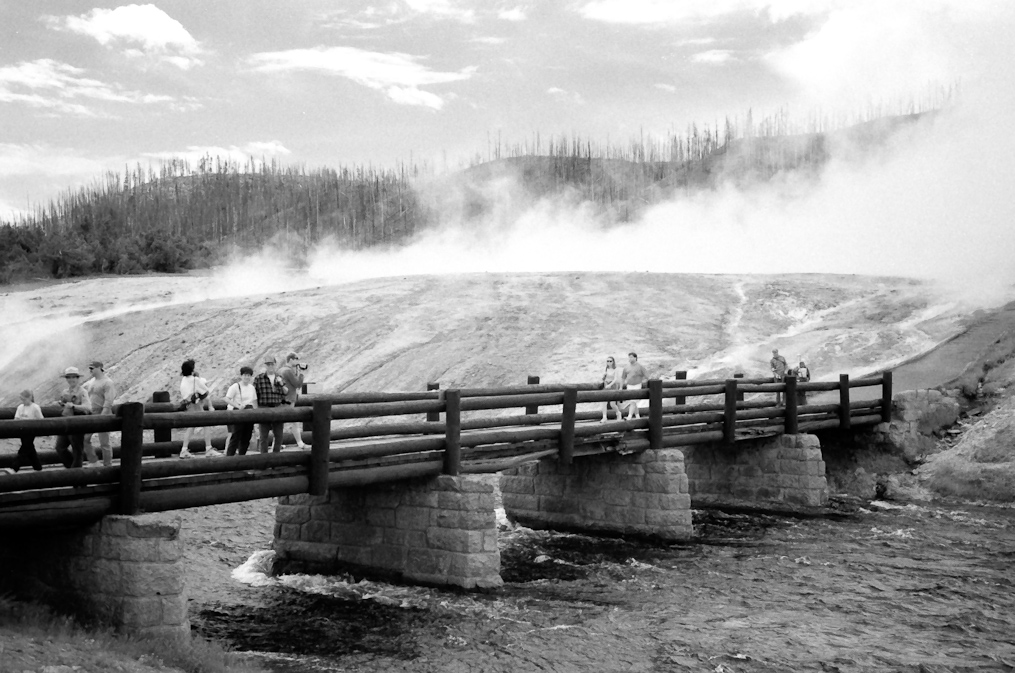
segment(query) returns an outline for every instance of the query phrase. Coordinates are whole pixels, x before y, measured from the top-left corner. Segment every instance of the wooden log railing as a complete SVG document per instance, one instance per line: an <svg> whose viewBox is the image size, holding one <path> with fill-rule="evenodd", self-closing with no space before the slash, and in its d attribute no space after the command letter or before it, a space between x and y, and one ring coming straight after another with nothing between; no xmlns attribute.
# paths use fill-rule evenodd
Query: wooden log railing
<svg viewBox="0 0 1015 673"><path fill-rule="evenodd" d="M499 471L518 463L554 455L565 464L577 457L610 451L635 451L719 442L731 445L741 439L785 432L858 427L882 422L891 407L884 399L850 401L848 390L860 386L881 386L883 396L891 392L891 374L863 379L800 383L791 377L781 383L734 378L724 381L651 381L641 390L600 390L595 386L513 386L466 395L468 389L432 390L424 395L399 393L310 396L296 407L191 413L164 410L164 404L120 404L115 415L46 418L42 420L0 420L0 438L120 431L122 439L114 454L121 462L116 466L0 475L0 527L92 518L111 512L156 511L302 493L324 495L328 488L368 484L442 473L455 474ZM144 430L162 433L178 428L266 422L309 422L311 451L261 454L182 461L147 461L143 458L180 446L176 441L143 442ZM601 417L601 410L583 411L578 405L610 401L635 402L648 399L648 417L586 424ZM444 413L445 421L397 421L333 428L332 420L395 418L420 414L432 419ZM797 404L796 392L807 390L839 390L839 403ZM776 406L772 399L739 399L744 392L787 394L786 406ZM490 417L462 418L465 413L535 409L538 413ZM685 403L689 397L708 397L723 394L722 402ZM539 411L539 407L558 407L561 411Z"/></svg>

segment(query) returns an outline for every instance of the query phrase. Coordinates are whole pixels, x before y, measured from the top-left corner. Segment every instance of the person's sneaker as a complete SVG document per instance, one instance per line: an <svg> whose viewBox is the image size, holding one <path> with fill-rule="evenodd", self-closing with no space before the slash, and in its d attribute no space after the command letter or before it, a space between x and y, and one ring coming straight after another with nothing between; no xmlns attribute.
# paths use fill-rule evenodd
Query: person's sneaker
<svg viewBox="0 0 1015 673"><path fill-rule="evenodd" d="M207 448L205 452L205 457L211 457L222 456L221 452L214 448Z"/></svg>
<svg viewBox="0 0 1015 673"><path fill-rule="evenodd" d="M85 468L92 468L99 467L100 465L100 461L96 460L92 461L87 461L83 463L82 467Z"/></svg>
<svg viewBox="0 0 1015 673"><path fill-rule="evenodd" d="M193 457L193 454L188 450L190 449L185 449L181 450L180 455L179 454L180 459L188 459Z"/></svg>

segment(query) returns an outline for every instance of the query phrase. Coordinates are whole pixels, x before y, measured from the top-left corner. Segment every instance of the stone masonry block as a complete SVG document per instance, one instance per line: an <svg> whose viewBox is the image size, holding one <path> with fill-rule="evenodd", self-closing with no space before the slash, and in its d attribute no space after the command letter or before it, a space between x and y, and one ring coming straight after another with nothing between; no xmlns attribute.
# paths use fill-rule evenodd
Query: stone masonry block
<svg viewBox="0 0 1015 673"><path fill-rule="evenodd" d="M121 583L119 593L125 596L146 596L157 595L162 596L178 594L184 592L184 579L179 567L175 564L155 563L133 563L123 562L121 569Z"/></svg>
<svg viewBox="0 0 1015 673"><path fill-rule="evenodd" d="M808 450L794 447L785 447L780 450L779 455L781 460L800 461L806 460L808 457Z"/></svg>
<svg viewBox="0 0 1015 673"><path fill-rule="evenodd" d="M549 513L570 514L577 514L579 509L579 503L573 498L554 496L540 496L538 511Z"/></svg>
<svg viewBox="0 0 1015 673"><path fill-rule="evenodd" d="M168 625L177 625L187 622L187 602L186 597L182 594L177 595L161 597L162 607L162 623Z"/></svg>
<svg viewBox="0 0 1015 673"><path fill-rule="evenodd" d="M820 449L820 439L816 435L810 434L800 434L796 436L796 446L800 448L809 448Z"/></svg>
<svg viewBox="0 0 1015 673"><path fill-rule="evenodd" d="M413 490L407 490L402 496L400 505L404 506L433 508L438 506L438 493L435 491Z"/></svg>
<svg viewBox="0 0 1015 673"><path fill-rule="evenodd" d="M605 519L606 515L606 504L599 501L591 500L583 500L578 502L578 515L594 521L601 521Z"/></svg>
<svg viewBox="0 0 1015 673"><path fill-rule="evenodd" d="M364 567L370 567L373 559L373 546L356 546L352 545L346 546L342 545L335 549L335 557L338 562Z"/></svg>
<svg viewBox="0 0 1015 673"><path fill-rule="evenodd" d="M620 506L632 504L632 494L630 490L610 489L604 489L601 493L601 498L604 503L608 505L613 505Z"/></svg>
<svg viewBox="0 0 1015 673"><path fill-rule="evenodd" d="M540 474L534 481L534 492L539 495L556 495L563 494L567 486L567 478L559 475L544 475Z"/></svg>
<svg viewBox="0 0 1015 673"><path fill-rule="evenodd" d="M808 466L807 461L797 460L788 460L784 459L780 460L779 467L780 473L784 475L804 475L808 474Z"/></svg>
<svg viewBox="0 0 1015 673"><path fill-rule="evenodd" d="M180 560L183 554L182 543L179 539L174 540L158 540L157 544L158 554L158 560L162 562L175 562Z"/></svg>
<svg viewBox="0 0 1015 673"><path fill-rule="evenodd" d="M645 466L638 464L616 463L610 466L610 471L612 474L621 475L640 476L645 474L646 470Z"/></svg>
<svg viewBox="0 0 1015 673"><path fill-rule="evenodd" d="M486 530L482 531L483 537L483 552L499 552L499 539L498 532L495 528L491 530Z"/></svg>
<svg viewBox="0 0 1015 673"><path fill-rule="evenodd" d="M366 509L384 508L393 509L401 504L403 496L401 489L388 487L383 490L372 491L366 495L364 505Z"/></svg>
<svg viewBox="0 0 1015 673"><path fill-rule="evenodd" d="M465 493L493 493L493 486L477 479L468 477L441 475L436 478L436 487L442 490Z"/></svg>
<svg viewBox="0 0 1015 673"><path fill-rule="evenodd" d="M306 542L311 542L326 543L331 541L331 523L325 521L313 520L302 524L300 540Z"/></svg>
<svg viewBox="0 0 1015 673"><path fill-rule="evenodd" d="M534 494L534 483L532 477L512 476L502 476L499 481L501 490L504 494L509 493ZM436 494L434 494L435 504L436 506Z"/></svg>
<svg viewBox="0 0 1015 673"><path fill-rule="evenodd" d="M638 453L633 456L633 462L637 464L649 464L658 462L657 452L652 450L647 450L642 452Z"/></svg>
<svg viewBox="0 0 1015 673"><path fill-rule="evenodd" d="M306 562L322 564L332 564L336 559L336 548L334 544L295 541L286 541L282 550L287 557Z"/></svg>
<svg viewBox="0 0 1015 673"><path fill-rule="evenodd" d="M333 523L352 523L358 520L363 510L357 507L328 504L310 508L310 520L316 520L325 521Z"/></svg>
<svg viewBox="0 0 1015 673"><path fill-rule="evenodd" d="M604 521L615 524L645 524L645 510L637 508L607 506L605 509Z"/></svg>
<svg viewBox="0 0 1015 673"><path fill-rule="evenodd" d="M276 523L303 524L311 519L311 508L303 506L278 506L276 509Z"/></svg>
<svg viewBox="0 0 1015 673"><path fill-rule="evenodd" d="M408 555L411 551L407 548L399 545L378 545L371 548L371 557L370 565L375 568L386 570L401 571L405 568Z"/></svg>
<svg viewBox="0 0 1015 673"><path fill-rule="evenodd" d="M419 548L425 548L427 544L426 532L417 530L404 530L392 528L388 528L383 530L383 543L387 545L397 545L412 549Z"/></svg>
<svg viewBox="0 0 1015 673"><path fill-rule="evenodd" d="M685 462L685 454L682 450L674 449L664 449L657 452L657 460L667 462Z"/></svg>
<svg viewBox="0 0 1015 673"><path fill-rule="evenodd" d="M647 510L645 513L645 525L652 527L659 527L663 528L674 527L682 527L686 525L681 517L679 512L675 511Z"/></svg>
<svg viewBox="0 0 1015 673"><path fill-rule="evenodd" d="M745 465L741 465L739 469L739 473L738 477L741 479L755 479L762 476L763 472L760 466L749 464Z"/></svg>
<svg viewBox="0 0 1015 673"><path fill-rule="evenodd" d="M157 538L173 539L178 536L180 532L181 520L179 514L169 513L156 513L122 517L126 520L126 532L130 537L145 538Z"/></svg>
<svg viewBox="0 0 1015 673"><path fill-rule="evenodd" d="M661 493L678 493L680 489L680 483L670 475L651 474L644 476L644 487L646 491Z"/></svg>
<svg viewBox="0 0 1015 673"><path fill-rule="evenodd" d="M432 525L446 528L472 530L496 529L496 514L492 511L476 511L478 512L455 510L432 510Z"/></svg>
<svg viewBox="0 0 1015 673"><path fill-rule="evenodd" d="M365 520L367 524L376 526L393 527L396 525L396 510L392 508L383 508L378 506L376 507L369 507L365 512Z"/></svg>
<svg viewBox="0 0 1015 673"><path fill-rule="evenodd" d="M121 611L123 625L128 628L157 626L162 624L162 600L158 597L130 597L123 600Z"/></svg>
<svg viewBox="0 0 1015 673"><path fill-rule="evenodd" d="M511 493L503 493L503 505L506 510L525 510L536 511L539 507L539 496L535 495L527 495Z"/></svg>
<svg viewBox="0 0 1015 673"><path fill-rule="evenodd" d="M331 523L330 528L330 535L327 539L328 544L337 545L367 546L381 543L383 539L383 529L376 527L358 523L349 524ZM403 526L398 527L406 530L414 528L424 529L428 526L424 524L417 527ZM421 510L428 515L430 510Z"/></svg>
<svg viewBox="0 0 1015 673"><path fill-rule="evenodd" d="M424 530L429 527L431 518L431 508L419 507L400 506L396 511L395 516L395 524L397 528L411 530Z"/></svg>
<svg viewBox="0 0 1015 673"><path fill-rule="evenodd" d="M493 510L495 504L493 492L483 493L470 492L468 493L438 492L438 506L442 509L476 510L487 509Z"/></svg>
<svg viewBox="0 0 1015 673"><path fill-rule="evenodd" d="M454 552L475 553L483 551L483 533L479 531L471 531L451 529L433 528L427 531L427 543L430 548Z"/></svg>
<svg viewBox="0 0 1015 673"><path fill-rule="evenodd" d="M281 534L276 538L287 540L293 540L295 541L300 539L301 531L301 526L297 524L281 524Z"/></svg>
<svg viewBox="0 0 1015 673"><path fill-rule="evenodd" d="M675 462L656 462L645 465L644 468L646 474L651 474L656 473L677 475L676 474L685 474L684 464Z"/></svg>

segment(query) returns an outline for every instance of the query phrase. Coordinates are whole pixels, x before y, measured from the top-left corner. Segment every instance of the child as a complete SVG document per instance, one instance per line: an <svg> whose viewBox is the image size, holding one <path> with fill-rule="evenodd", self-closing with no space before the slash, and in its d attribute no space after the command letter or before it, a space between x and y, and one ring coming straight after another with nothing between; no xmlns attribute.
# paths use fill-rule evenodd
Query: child
<svg viewBox="0 0 1015 673"><path fill-rule="evenodd" d="M34 445L35 435L22 435L20 448L13 468L16 473L22 464L31 465L36 472L42 470L42 465ZM17 408L13 419L18 420L43 420L43 414L39 405L34 402L34 393L27 389L20 392L21 403Z"/></svg>

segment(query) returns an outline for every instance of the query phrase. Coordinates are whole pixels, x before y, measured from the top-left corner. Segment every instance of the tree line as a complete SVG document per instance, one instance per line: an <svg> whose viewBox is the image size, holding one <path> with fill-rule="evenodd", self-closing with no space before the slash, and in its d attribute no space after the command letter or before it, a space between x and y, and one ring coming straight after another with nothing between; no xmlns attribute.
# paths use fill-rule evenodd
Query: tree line
<svg viewBox="0 0 1015 673"><path fill-rule="evenodd" d="M392 170L361 166L315 169L252 159L245 163L204 156L195 167L183 158L109 174L85 187L68 191L11 222L0 224L0 283L40 275L61 278L99 273L173 272L211 265L228 249L252 250L270 244L282 251L297 251L327 238L348 249L397 244L449 217L481 216L490 206L481 185L507 169L535 197L567 192L593 204L610 219L626 220L648 205L687 189L710 188L719 179L766 179L778 172L824 163L833 120L811 118L803 127L795 126L784 111L756 122L749 111L745 121L726 119L723 125L690 125L684 134L613 144L575 136L533 136L532 141L513 145L490 144L486 160L478 154L463 170L438 170L432 163L402 164ZM891 116L877 107L858 125L843 125L847 133L862 128L865 139L888 135L898 125L919 117L922 110ZM451 207L465 193L466 208Z"/></svg>

